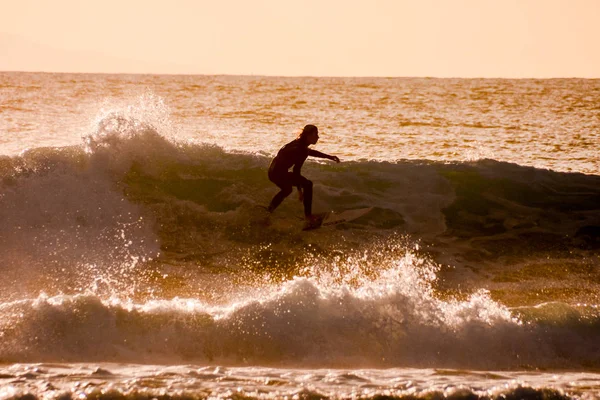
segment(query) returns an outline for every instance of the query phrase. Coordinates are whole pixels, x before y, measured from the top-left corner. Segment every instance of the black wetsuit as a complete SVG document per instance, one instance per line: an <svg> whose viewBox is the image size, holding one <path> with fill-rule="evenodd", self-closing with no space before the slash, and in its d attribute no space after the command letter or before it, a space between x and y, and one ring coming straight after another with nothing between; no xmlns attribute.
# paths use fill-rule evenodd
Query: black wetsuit
<svg viewBox="0 0 600 400"><path fill-rule="evenodd" d="M297 139L282 147L272 161L269 167L268 174L269 179L281 189L273 198L269 207L269 211L275 210L287 196L291 195L293 186L303 190L303 195L304 211L306 216L312 216L312 201L313 183L300 174L302 166L308 156L327 157L322 153L308 148L308 144L303 139ZM293 166L292 173L288 170Z"/></svg>

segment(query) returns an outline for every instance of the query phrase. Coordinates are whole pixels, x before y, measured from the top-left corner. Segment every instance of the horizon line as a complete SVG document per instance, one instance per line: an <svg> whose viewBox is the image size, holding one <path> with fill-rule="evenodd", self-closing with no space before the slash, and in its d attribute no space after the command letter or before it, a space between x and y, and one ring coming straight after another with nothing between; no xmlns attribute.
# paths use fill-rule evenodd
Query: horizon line
<svg viewBox="0 0 600 400"><path fill-rule="evenodd" d="M173 73L151 72L101 72L79 71L57 71L35 70L0 70L0 73L20 73L43 74L60 74L83 75L136 75L145 76L149 75L160 76L214 76L237 77L279 78L346 78L351 79L368 78L391 79L475 79L506 80L567 80L571 79L594 80L600 79L600 77L570 76L535 77L531 76L525 77L480 76L433 76L427 75L419 76L399 75L395 76L389 75L297 75L257 74L251 73L247 74L229 73Z"/></svg>

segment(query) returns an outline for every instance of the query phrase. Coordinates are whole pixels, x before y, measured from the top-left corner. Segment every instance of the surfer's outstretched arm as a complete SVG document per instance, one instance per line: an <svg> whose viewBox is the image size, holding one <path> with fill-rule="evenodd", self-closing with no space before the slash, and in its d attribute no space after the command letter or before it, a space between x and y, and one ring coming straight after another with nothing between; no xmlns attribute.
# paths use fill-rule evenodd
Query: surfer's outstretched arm
<svg viewBox="0 0 600 400"><path fill-rule="evenodd" d="M311 156L319 158L323 158L328 159L334 161L338 163L340 162L339 158L336 156L332 156L325 153L320 152L316 150L310 149L309 150L308 155Z"/></svg>

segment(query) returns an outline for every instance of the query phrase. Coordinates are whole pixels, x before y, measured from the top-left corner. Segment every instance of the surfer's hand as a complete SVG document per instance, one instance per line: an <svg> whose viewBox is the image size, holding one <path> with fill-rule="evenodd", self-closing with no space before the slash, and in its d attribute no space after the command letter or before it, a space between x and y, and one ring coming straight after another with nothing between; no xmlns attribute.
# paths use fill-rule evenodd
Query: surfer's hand
<svg viewBox="0 0 600 400"><path fill-rule="evenodd" d="M298 198L301 203L304 199L303 191L300 189L298 189Z"/></svg>
<svg viewBox="0 0 600 400"><path fill-rule="evenodd" d="M337 162L335 163L340 163L340 159L336 156L331 156L330 158L331 160Z"/></svg>

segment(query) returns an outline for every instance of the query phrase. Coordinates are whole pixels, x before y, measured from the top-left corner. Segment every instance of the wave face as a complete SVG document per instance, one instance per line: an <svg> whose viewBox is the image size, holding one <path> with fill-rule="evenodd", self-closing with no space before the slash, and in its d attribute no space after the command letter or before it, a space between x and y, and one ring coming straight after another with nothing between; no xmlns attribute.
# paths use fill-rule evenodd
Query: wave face
<svg viewBox="0 0 600 400"><path fill-rule="evenodd" d="M0 158L0 258L3 263L0 359L4 361L101 360L148 362L184 360L296 365L433 366L496 368L599 366L598 265L597 251L600 246L600 176L554 172L489 160L448 163L425 161L378 162L365 160L336 164L306 163L303 173L315 182L315 211L374 207L373 211L356 221L310 232L301 232L301 205L291 195L268 221L262 208L278 190L266 177L268 155L228 152L217 146L177 142L161 136L154 127L118 114L105 116L83 146L33 149L18 156Z"/></svg>

